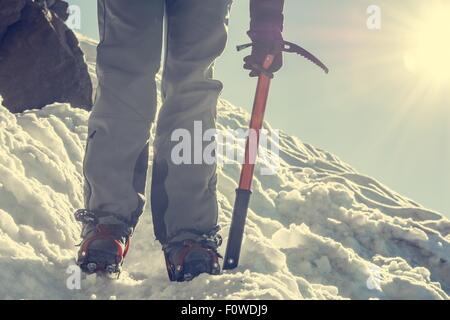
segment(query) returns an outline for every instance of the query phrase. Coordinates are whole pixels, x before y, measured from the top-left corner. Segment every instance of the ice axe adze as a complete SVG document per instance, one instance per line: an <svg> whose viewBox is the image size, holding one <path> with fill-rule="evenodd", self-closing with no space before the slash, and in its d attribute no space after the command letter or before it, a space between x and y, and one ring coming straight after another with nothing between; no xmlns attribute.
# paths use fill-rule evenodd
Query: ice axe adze
<svg viewBox="0 0 450 320"><path fill-rule="evenodd" d="M240 177L239 187L236 190L236 197L232 215L232 219L226 251L223 269L226 270L234 269L238 266L242 242L251 193L251 187L254 171L260 136L260 132L262 128L272 75L268 72L263 72L269 70L275 59L275 55L269 54L266 57L259 76L250 123L250 131L246 141L245 158ZM297 53L318 66L327 73L329 72L328 68L317 58L311 53L297 45L289 42L285 42L283 52ZM251 47L253 44L246 44L237 47L238 51Z"/></svg>

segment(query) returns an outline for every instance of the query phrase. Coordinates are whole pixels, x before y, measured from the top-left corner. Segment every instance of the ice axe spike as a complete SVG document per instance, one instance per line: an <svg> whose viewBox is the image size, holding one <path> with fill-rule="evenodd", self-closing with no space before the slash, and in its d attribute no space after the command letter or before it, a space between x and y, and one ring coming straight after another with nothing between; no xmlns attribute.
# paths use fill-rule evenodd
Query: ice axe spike
<svg viewBox="0 0 450 320"><path fill-rule="evenodd" d="M251 194L251 186L253 177L261 130L264 122L264 115L267 103L271 80L271 73L268 71L274 62L275 55L269 54L265 59L262 68L265 72L261 72L259 76L250 123L250 132L246 142L245 154L245 158L240 177L239 186L236 190L236 196L232 216L232 220L230 228L223 269L228 270L234 269L238 266L247 215ZM289 42L285 42L283 52L297 53L318 66L328 74L329 70L319 59L309 52L299 46ZM238 51L243 50L252 46L251 42L237 47ZM250 133L256 132L256 141L252 141L255 136Z"/></svg>

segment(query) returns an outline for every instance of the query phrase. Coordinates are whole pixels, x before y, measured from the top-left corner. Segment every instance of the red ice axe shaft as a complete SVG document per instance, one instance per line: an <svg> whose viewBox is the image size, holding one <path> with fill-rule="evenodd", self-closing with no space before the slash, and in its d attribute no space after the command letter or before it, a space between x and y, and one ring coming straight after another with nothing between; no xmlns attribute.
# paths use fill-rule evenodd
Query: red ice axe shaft
<svg viewBox="0 0 450 320"><path fill-rule="evenodd" d="M265 111L269 93L271 78L269 74L262 72L259 77L253 107L250 123L250 130L247 138L245 152L245 160L242 166L239 185L238 189L236 189L236 198L232 218L232 223L230 229L229 240L227 246L223 269L234 269L238 265L245 225L251 193L251 188L258 149L261 129L263 124ZM275 57L274 55L268 55L264 61L263 68L267 71L271 66Z"/></svg>
<svg viewBox="0 0 450 320"><path fill-rule="evenodd" d="M262 73L259 77L256 91L252 113L249 127L250 129L249 135L247 138L245 152L245 160L243 164L240 178L239 189L250 191L253 178L254 169L257 155L260 137L260 132L262 128L264 120L264 116L268 98L271 80L271 77L266 73ZM270 68L274 60L275 56L273 55L268 55L265 60L263 67L266 71ZM256 142L253 134L254 132L256 135Z"/></svg>
<svg viewBox="0 0 450 320"><path fill-rule="evenodd" d="M254 102L250 123L250 130L246 141L245 158L242 168L238 190L236 188L236 197L232 215L232 220L230 228L223 269L226 270L234 269L238 266L247 215L251 193L251 188L258 149L261 129L263 125L265 111L267 103L271 81L271 76L269 72L263 72L269 70L275 59L274 55L268 54L262 66L264 69L259 76ZM289 42L285 42L283 51L297 53L320 67L328 74L328 69L322 62L309 52L295 44ZM251 44L237 47L241 50L251 46Z"/></svg>

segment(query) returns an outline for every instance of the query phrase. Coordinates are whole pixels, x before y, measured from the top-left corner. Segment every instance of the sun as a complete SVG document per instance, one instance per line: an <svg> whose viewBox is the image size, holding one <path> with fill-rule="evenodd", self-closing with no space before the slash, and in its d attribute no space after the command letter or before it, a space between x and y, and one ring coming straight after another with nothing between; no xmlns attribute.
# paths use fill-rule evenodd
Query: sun
<svg viewBox="0 0 450 320"><path fill-rule="evenodd" d="M404 58L405 66L409 71L424 79L424 81L441 86L446 84L450 84L450 3L440 3L424 8L422 17L416 21L415 25L412 29L409 38L411 43L409 45L410 49L406 53Z"/></svg>

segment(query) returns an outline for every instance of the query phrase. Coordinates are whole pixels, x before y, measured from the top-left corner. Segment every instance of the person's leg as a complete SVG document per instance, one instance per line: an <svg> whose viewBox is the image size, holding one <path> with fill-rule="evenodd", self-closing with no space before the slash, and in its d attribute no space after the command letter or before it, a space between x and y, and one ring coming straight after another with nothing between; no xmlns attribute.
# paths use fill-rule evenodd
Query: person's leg
<svg viewBox="0 0 450 320"><path fill-rule="evenodd" d="M215 60L224 50L227 38L227 22L231 0L167 0L168 33L167 38L167 54L163 78L163 92L165 100L159 115L156 137L154 145L155 149L152 184L152 211L156 238L163 244L191 239L196 240L203 234L214 232L217 223L218 209L216 194L216 164L205 164L201 158L202 164L175 164L171 158L172 149L179 142L171 142L171 136L175 129L186 129L194 140L194 123L201 124L204 131L215 127L216 109L218 99L223 84L213 79L213 65ZM192 154L200 151L192 148Z"/></svg>
<svg viewBox="0 0 450 320"><path fill-rule="evenodd" d="M148 161L148 143L150 127L155 115L157 102L155 76L160 67L164 9L164 0L98 0L98 9L100 36L100 43L97 50L97 73L99 82L95 105L89 120L89 135L84 163L86 208L94 213L99 212L112 213L135 225L143 210L145 185ZM113 223L116 221L107 221L104 223Z"/></svg>

